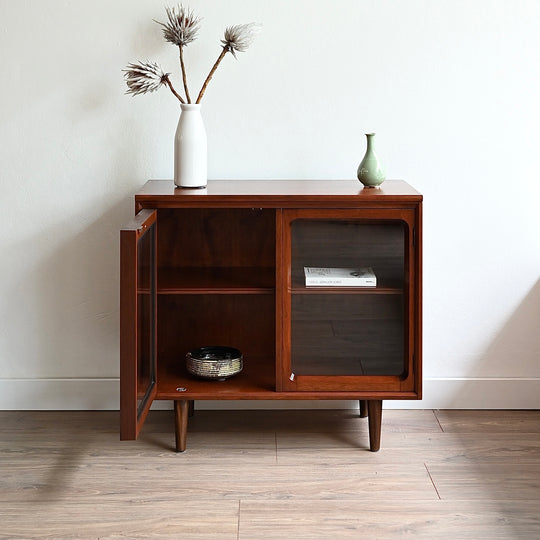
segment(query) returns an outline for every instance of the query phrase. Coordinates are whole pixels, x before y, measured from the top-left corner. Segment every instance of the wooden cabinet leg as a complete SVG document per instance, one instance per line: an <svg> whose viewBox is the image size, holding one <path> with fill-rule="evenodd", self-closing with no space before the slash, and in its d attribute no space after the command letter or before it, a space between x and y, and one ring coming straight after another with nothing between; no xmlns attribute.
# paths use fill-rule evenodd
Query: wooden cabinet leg
<svg viewBox="0 0 540 540"><path fill-rule="evenodd" d="M189 400L174 400L175 420L175 428L176 450L178 452L184 452L186 448L187 434L187 429L189 410Z"/></svg>
<svg viewBox="0 0 540 540"><path fill-rule="evenodd" d="M382 400L368 400L368 411L369 419L368 417L369 427L370 449L373 453L380 449L381 424L382 422Z"/></svg>
<svg viewBox="0 0 540 540"><path fill-rule="evenodd" d="M189 410L188 414L190 418L191 417L194 416L195 408L195 402L194 400L190 400L189 403Z"/></svg>
<svg viewBox="0 0 540 540"><path fill-rule="evenodd" d="M359 416L362 418L364 418L368 416L368 404L367 400L359 400Z"/></svg>

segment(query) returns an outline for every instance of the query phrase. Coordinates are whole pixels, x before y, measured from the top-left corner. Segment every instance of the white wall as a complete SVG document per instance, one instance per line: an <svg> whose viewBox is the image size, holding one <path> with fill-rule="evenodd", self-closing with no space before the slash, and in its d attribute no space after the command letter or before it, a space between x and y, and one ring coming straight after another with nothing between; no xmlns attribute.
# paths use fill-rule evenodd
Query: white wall
<svg viewBox="0 0 540 540"><path fill-rule="evenodd" d="M260 20L265 28L249 52L225 59L202 101L209 142L209 174L211 178L311 178L324 179L353 178L364 151L364 132L377 131L379 152L390 178L404 178L425 195L424 344L425 401L387 406L463 407L540 407L540 159L538 128L540 124L540 72L538 67L540 4L537 0L267 0L194 0L189 3L204 19L200 38L185 51L193 95L217 56L224 26ZM132 194L149 178L172 178L172 140L179 113L177 101L165 89L148 96L126 97L121 70L129 61L148 58L160 61L179 85L176 48L162 41L160 27L152 19L164 20L163 2L150 0L17 0L0 0L0 168L2 227L0 235L0 408L114 408L118 407L119 228L133 214Z"/></svg>

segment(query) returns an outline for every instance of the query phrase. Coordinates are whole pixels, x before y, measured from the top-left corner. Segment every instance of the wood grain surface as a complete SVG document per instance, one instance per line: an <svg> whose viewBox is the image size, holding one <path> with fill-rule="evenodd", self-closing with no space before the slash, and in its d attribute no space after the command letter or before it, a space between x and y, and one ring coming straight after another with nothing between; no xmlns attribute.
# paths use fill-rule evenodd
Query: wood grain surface
<svg viewBox="0 0 540 540"><path fill-rule="evenodd" d="M174 453L173 411L151 411L138 441L118 441L118 412L0 411L0 538L71 539L125 538L265 540L272 539L425 538L464 539L471 538L532 539L540 536L540 411L468 411L384 410L381 452L368 452L367 419L358 417L358 411L196 411L189 424L189 443L186 453Z"/></svg>

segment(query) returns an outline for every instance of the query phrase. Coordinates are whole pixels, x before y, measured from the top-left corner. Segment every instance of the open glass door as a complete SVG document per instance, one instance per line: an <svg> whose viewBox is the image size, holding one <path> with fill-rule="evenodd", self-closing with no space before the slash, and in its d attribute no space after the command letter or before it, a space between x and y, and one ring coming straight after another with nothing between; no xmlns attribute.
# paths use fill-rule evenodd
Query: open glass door
<svg viewBox="0 0 540 540"><path fill-rule="evenodd" d="M156 393L156 211L145 209L138 213L132 222L121 230L121 274L120 279L121 301L120 340L121 378L120 399L121 421L121 440L136 439Z"/></svg>

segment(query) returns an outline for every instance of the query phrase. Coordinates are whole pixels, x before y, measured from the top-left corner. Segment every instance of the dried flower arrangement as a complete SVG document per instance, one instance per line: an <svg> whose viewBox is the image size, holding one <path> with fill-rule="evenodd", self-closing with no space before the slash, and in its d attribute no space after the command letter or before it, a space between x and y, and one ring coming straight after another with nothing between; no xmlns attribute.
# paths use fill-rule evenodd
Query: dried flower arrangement
<svg viewBox="0 0 540 540"><path fill-rule="evenodd" d="M165 84L182 104L192 103L188 88L183 49L197 38L201 19L182 5L175 8L166 8L168 21L164 23L155 21L163 27L163 35L166 41L178 46L185 98L176 91L169 77L171 73L165 73L159 64L151 61L130 63L124 71L128 89L126 93L136 95L155 91ZM236 52L245 52L262 26L257 23L245 24L230 26L225 29L222 45L222 50L202 86L195 103L200 104L208 85L219 65L229 51L236 59Z"/></svg>

